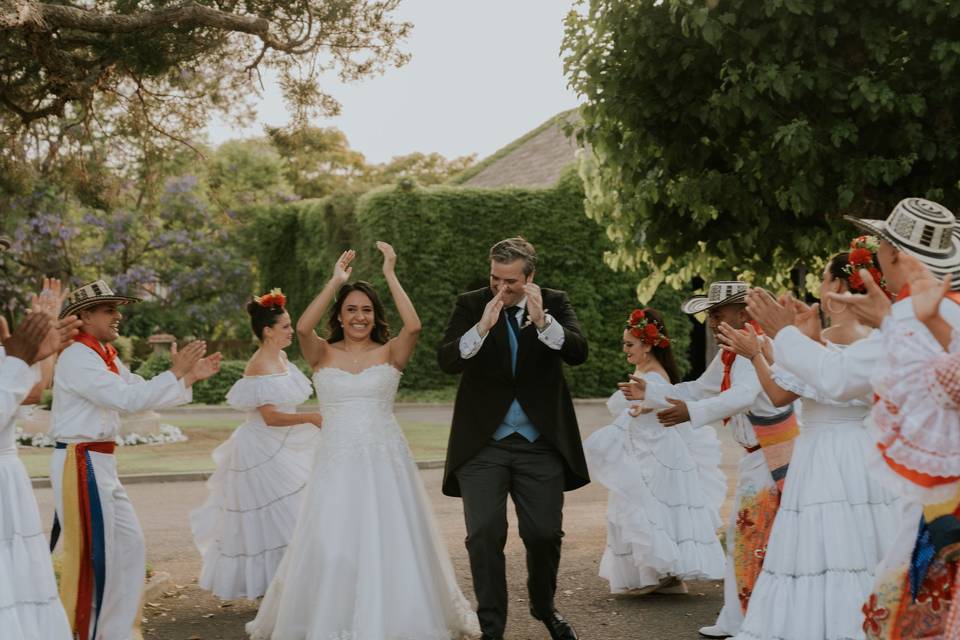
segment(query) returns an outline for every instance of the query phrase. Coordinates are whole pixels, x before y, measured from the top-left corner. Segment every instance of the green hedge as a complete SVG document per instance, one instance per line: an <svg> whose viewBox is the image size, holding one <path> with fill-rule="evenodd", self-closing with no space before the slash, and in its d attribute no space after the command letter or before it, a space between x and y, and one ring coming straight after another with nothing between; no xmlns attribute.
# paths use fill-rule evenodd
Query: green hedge
<svg viewBox="0 0 960 640"><path fill-rule="evenodd" d="M490 246L502 238L521 234L537 247L539 263L536 281L543 286L567 291L590 345L590 356L586 364L568 369L567 376L576 397L608 396L629 369L620 347L624 323L631 309L638 306L636 295L637 274L611 272L602 259L612 247L603 230L584 215L582 183L573 172L566 173L553 189L474 189L444 186L426 189L389 187L366 194L357 205L361 244L367 247L379 238L391 242L398 252L397 274L416 306L424 327L418 349L404 375L405 383L414 388L436 388L455 382L437 368L435 353L458 293L487 285L489 272L488 253ZM674 291L664 291L651 304L665 312L682 371L688 369L689 320L677 311L683 295ZM372 279L381 291L387 292L381 275L377 272Z"/></svg>
<svg viewBox="0 0 960 640"><path fill-rule="evenodd" d="M234 383L243 376L246 362L239 360L224 360L221 364L221 370L211 378L196 383L193 387L193 402L201 404L220 404L224 402L227 394ZM152 354L135 373L146 379L150 379L159 374L169 369L171 364L168 354Z"/></svg>
<svg viewBox="0 0 960 640"><path fill-rule="evenodd" d="M335 260L347 248L358 248L359 254L354 264L354 279L369 278L373 265L371 259L375 250L372 246L365 251L359 245L359 231L354 209L360 193L344 192L317 199L305 200L290 204L277 205L256 209L249 230L258 264L258 290L264 292L279 286L288 297L288 309L295 321L330 277Z"/></svg>
<svg viewBox="0 0 960 640"><path fill-rule="evenodd" d="M259 269L259 288L264 291L279 285L288 296L288 307L295 320L328 279L335 259L347 247L359 250L352 277L371 280L384 295L394 327L398 322L380 271L380 256L373 247L376 240L389 241L399 253L397 273L416 306L424 327L420 344L403 378L403 388L410 390L438 389L456 384L456 380L438 370L434 353L458 294L488 284L488 250L494 242L512 235L523 235L537 247L540 263L536 281L543 286L567 290L591 346L588 363L567 371L572 390L577 397L607 396L629 369L619 348L624 321L637 302L636 290L641 274L611 272L602 259L612 246L603 229L584 215L582 183L571 169L550 189L476 189L448 186L421 188L407 185L381 188L358 199L354 193L259 209L251 226ZM683 294L667 289L658 293L650 305L664 311L682 372L687 370L690 321L678 311Z"/></svg>

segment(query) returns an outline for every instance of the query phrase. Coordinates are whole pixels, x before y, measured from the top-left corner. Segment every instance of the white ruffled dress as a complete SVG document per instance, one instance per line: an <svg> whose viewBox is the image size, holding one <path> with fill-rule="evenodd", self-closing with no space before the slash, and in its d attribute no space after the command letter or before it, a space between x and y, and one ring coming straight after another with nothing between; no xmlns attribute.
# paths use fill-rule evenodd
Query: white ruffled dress
<svg viewBox="0 0 960 640"><path fill-rule="evenodd" d="M584 449L591 476L609 489L607 513L607 545L601 560L599 575L609 581L611 593L620 593L653 585L670 576L685 579L720 579L724 577L725 555L716 533L721 524L719 511L726 494L726 481L720 469L721 445L712 426L693 429L688 423L670 428L663 427L652 412L632 418L626 398L618 390L606 403L615 420L586 439ZM644 379L662 384L669 383L658 374L646 373Z"/></svg>
<svg viewBox="0 0 960 640"><path fill-rule="evenodd" d="M207 501L189 515L195 543L202 555L203 563L199 585L222 599L255 599L264 595L280 563L294 530L315 447L320 430L311 424L283 427L272 427L265 424L257 408L269 404L281 411L291 413L311 396L311 381L296 367L288 362L287 373L244 377L237 381L227 395L227 402L233 409L246 412L246 420L212 453L217 468L207 483L209 494Z"/></svg>
<svg viewBox="0 0 960 640"><path fill-rule="evenodd" d="M15 441L14 420L12 416L7 424L0 424L0 637L22 640L69 640L72 636L68 620L58 594L48 543L42 525L28 473L18 456ZM0 346L0 364L7 358ZM27 373L26 366L20 366Z"/></svg>
<svg viewBox="0 0 960 640"><path fill-rule="evenodd" d="M844 640L864 638L862 606L871 591L877 565L891 547L899 525L901 509L898 497L868 470L877 454L864 422L869 410L869 398L840 403L824 396L792 374L774 364L774 379L779 386L802 397L802 424L795 444L779 508L767 545L762 571L753 590L737 640ZM828 344L828 348L841 349L838 345Z"/></svg>
<svg viewBox="0 0 960 640"><path fill-rule="evenodd" d="M883 323L884 358L873 380L875 392L880 399L875 403L868 422L878 445L892 461L907 468L931 476L960 477L960 429L956 429L959 407L956 401L960 382L955 363L960 353L960 333L954 330L948 355L920 321L911 318L894 322L891 318ZM929 504L952 499L958 490L955 483L944 484L931 489L920 486L892 472L882 461L877 467L879 473L899 492L913 500Z"/></svg>

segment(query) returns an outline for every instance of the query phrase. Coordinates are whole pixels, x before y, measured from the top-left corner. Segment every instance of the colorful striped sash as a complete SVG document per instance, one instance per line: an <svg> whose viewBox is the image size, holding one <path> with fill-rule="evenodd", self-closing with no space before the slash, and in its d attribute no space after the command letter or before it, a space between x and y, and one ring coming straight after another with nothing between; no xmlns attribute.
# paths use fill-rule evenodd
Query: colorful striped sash
<svg viewBox="0 0 960 640"><path fill-rule="evenodd" d="M778 488L782 492L790 460L792 455L794 440L799 434L799 429L792 405L783 413L773 416L756 416L752 414L747 414L765 458L767 465Z"/></svg>
<svg viewBox="0 0 960 640"><path fill-rule="evenodd" d="M83 640L95 638L104 591L106 570L104 525L102 509L90 451L113 455L115 447L114 442L83 442L79 443L57 443L57 449L66 449L62 487L63 521L63 558L59 589L61 599L76 639ZM61 534L60 519L55 515L50 548L54 549ZM91 614L94 609L91 634Z"/></svg>

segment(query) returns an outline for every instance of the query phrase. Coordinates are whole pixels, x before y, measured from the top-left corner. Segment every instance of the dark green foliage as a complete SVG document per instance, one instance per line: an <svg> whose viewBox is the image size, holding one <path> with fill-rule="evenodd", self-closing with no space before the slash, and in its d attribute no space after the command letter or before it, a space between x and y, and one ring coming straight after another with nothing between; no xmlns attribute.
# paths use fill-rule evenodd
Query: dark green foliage
<svg viewBox="0 0 960 640"><path fill-rule="evenodd" d="M170 369L171 365L170 355L167 353L160 352L152 354L133 372L147 380L151 379L157 375Z"/></svg>
<svg viewBox="0 0 960 640"><path fill-rule="evenodd" d="M241 360L224 360L218 373L209 379L193 384L193 402L201 404L220 404L224 402L227 394L233 384L243 376L246 362ZM136 370L137 374L148 380L170 369L171 363L169 354L163 353L154 353Z"/></svg>
<svg viewBox="0 0 960 640"><path fill-rule="evenodd" d="M960 209L960 164L958 160L960 92L956 63L960 62L960 6L956 2L905 0L723 0L586 0L586 10L571 11L566 24L565 68L572 87L584 97L578 136L594 150L584 167L588 213L608 228L617 245L616 261L660 269L672 285L740 272L756 281L783 279L793 265L843 249L856 231L840 219L844 213L884 218L899 198L922 195Z"/></svg>
<svg viewBox="0 0 960 640"><path fill-rule="evenodd" d="M305 200L290 204L258 208L249 227L255 254L259 265L259 292L265 292L275 287L282 288L288 299L287 309L295 321L331 276L334 263L342 251L351 247L357 248L361 254L354 266L354 279L368 277L367 267L373 251L365 251L357 244L359 236L355 213L358 194L349 192L333 194L324 198Z"/></svg>
<svg viewBox="0 0 960 640"><path fill-rule="evenodd" d="M220 404L224 402L231 387L243 376L246 365L246 361L238 360L226 360L221 363L221 369L217 374L206 380L196 383L193 388L193 402L201 404Z"/></svg>

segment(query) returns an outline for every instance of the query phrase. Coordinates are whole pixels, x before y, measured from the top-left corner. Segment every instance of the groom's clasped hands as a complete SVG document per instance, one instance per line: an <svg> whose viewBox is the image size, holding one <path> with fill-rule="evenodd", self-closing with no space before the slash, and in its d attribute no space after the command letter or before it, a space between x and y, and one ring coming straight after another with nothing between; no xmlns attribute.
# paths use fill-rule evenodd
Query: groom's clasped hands
<svg viewBox="0 0 960 640"><path fill-rule="evenodd" d="M537 284L530 282L523 285L522 289L526 298L526 315L529 323L534 325L539 330L543 330L546 322L546 312L543 306L541 289ZM481 337L485 336L497 323L505 305L504 298L506 294L506 287L501 286L496 293L486 305L480 320L477 325L478 332ZM521 329L527 325L524 324Z"/></svg>

